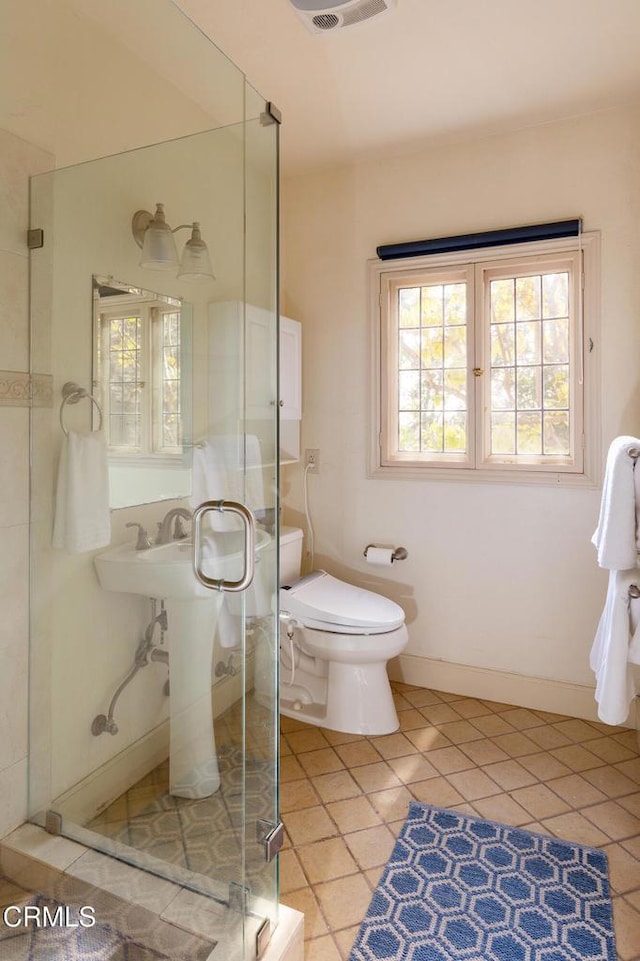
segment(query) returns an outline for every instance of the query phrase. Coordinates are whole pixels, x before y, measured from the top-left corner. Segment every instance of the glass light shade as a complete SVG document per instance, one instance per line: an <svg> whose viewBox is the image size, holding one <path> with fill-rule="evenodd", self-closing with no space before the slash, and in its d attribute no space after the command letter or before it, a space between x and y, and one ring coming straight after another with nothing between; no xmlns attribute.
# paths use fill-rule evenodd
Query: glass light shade
<svg viewBox="0 0 640 961"><path fill-rule="evenodd" d="M140 262L140 266L144 268L164 270L174 270L178 265L178 255L172 230L166 222L162 204L157 204L155 213L145 231Z"/></svg>
<svg viewBox="0 0 640 961"><path fill-rule="evenodd" d="M202 280L215 279L207 246L201 237L199 223L195 222L192 226L192 235L185 245L177 277L186 280Z"/></svg>

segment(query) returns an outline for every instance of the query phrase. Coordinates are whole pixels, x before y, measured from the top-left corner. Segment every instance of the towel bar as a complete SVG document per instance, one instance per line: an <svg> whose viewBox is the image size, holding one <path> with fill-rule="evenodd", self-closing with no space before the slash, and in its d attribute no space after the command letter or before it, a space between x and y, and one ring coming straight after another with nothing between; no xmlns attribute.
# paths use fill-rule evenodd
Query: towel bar
<svg viewBox="0 0 640 961"><path fill-rule="evenodd" d="M63 416L64 408L67 403L73 404L77 403L84 398L88 398L98 411L99 417L99 425L98 430L102 429L103 421L103 417L102 410L97 400L85 389L81 387L75 382L66 382L63 386L61 391L63 399L60 408L59 416L61 428L65 435L68 436L69 432L65 426Z"/></svg>

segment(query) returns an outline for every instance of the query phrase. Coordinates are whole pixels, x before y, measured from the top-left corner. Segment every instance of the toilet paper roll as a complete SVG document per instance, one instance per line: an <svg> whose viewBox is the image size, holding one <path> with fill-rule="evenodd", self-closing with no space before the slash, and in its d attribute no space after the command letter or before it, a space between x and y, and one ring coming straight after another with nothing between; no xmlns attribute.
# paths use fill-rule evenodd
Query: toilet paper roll
<svg viewBox="0 0 640 961"><path fill-rule="evenodd" d="M366 553L366 563L382 566L391 566L394 559L393 555L394 551L391 549L369 546Z"/></svg>

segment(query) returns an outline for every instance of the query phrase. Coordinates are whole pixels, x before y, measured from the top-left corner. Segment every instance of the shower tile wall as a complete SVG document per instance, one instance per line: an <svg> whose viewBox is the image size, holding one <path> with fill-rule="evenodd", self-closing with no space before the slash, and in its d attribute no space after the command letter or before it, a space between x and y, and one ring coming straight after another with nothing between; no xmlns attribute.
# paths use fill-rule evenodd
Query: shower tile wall
<svg viewBox="0 0 640 961"><path fill-rule="evenodd" d="M0 795L0 838L25 820L27 780L27 678L28 656L29 434L29 410L31 387L27 372L29 367L28 260L27 245L29 176L53 167L53 156L5 131L0 131L0 327L0 612Z"/></svg>

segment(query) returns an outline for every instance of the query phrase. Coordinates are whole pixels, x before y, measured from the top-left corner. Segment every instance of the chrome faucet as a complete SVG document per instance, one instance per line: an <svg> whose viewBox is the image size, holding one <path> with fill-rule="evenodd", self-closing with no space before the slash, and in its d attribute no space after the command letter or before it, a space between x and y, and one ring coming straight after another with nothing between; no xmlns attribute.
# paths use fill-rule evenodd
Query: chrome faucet
<svg viewBox="0 0 640 961"><path fill-rule="evenodd" d="M142 524L135 522L125 523L126 528L134 527L138 528L137 540L135 548L137 550L145 550L151 547L152 543L145 528L144 528Z"/></svg>
<svg viewBox="0 0 640 961"><path fill-rule="evenodd" d="M158 525L158 532L156 540L156 544L164 544L168 543L172 540L178 540L185 539L188 535L182 523L183 518L190 521L192 517L191 511L185 508L180 507L169 510L163 519ZM173 532L171 530L171 523L175 520Z"/></svg>

